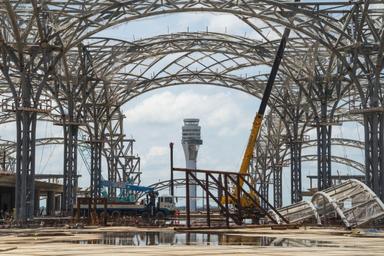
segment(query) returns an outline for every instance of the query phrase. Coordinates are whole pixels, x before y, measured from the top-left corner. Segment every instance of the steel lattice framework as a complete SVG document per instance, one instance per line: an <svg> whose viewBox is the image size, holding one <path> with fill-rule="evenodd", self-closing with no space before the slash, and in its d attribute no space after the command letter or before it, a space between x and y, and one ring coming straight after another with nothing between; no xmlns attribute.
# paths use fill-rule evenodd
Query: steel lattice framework
<svg viewBox="0 0 384 256"><path fill-rule="evenodd" d="M76 196L77 180L77 146L86 143L90 151L91 193L94 198L100 196L101 158L104 154L108 162L108 180L127 180L133 176L127 169L125 146L128 142L123 133L121 106L132 98L154 89L183 84L207 84L240 90L257 97L262 95L284 28L290 28L292 32L286 46L285 53L275 84L270 105L270 116L264 124L263 138L255 149L260 188L265 194L272 173L276 206L281 206L281 171L288 151L290 155L292 198L293 203L301 200L301 161L315 158L318 162L319 190L331 186L331 161L349 165L365 173L367 185L384 200L384 135L383 100L384 4L380 1L303 2L268 0L257 1L207 0L152 0L148 1L64 0L28 1L7 0L0 2L0 93L2 100L1 123L16 122L16 144L5 142L0 147L6 150L12 146L12 153L3 154L4 162L14 156L16 160L16 214L18 221L23 222L33 217L35 162L35 146L42 141L36 140L36 122L50 121L63 126L64 162L64 179L63 212L70 213ZM215 12L235 15L256 33L255 39L209 32L160 35L132 42L115 39L97 37L98 33L114 26L149 17L183 12ZM344 121L357 121L365 125L365 143L332 138L332 126ZM332 145L365 147L365 164L356 163L351 160L333 156L331 150ZM314 156L302 156L301 151L307 144L317 146L318 154ZM305 133L314 128L317 134L316 141L307 141ZM79 131L88 135L83 142L78 141ZM111 196L116 192L110 187Z"/></svg>

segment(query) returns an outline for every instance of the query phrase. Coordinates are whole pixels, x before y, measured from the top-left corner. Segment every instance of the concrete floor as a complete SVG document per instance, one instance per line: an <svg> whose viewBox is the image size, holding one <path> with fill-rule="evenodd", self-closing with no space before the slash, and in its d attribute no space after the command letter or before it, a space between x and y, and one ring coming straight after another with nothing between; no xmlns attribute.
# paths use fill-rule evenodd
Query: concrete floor
<svg viewBox="0 0 384 256"><path fill-rule="evenodd" d="M101 255L105 256L118 255L227 255L294 255L298 256L303 255L320 256L331 255L384 255L384 233L372 233L373 237L363 237L364 230L348 231L337 229L302 228L297 230L272 230L268 228L262 228L221 230L216 232L231 233L235 235L252 237L261 236L265 236L277 238L281 238L310 240L319 241L319 247L305 247L299 246L293 243L288 247L232 246L226 245L216 246L186 245L168 246L170 245L136 247L132 246L88 244L76 244L70 243L67 241L95 239L99 237L101 232L141 232L145 231L168 232L173 232L171 228L165 229L142 229L126 227L113 227L109 228L96 228L76 230L48 228L31 230L25 229L12 230L6 229L0 230L0 255Z"/></svg>

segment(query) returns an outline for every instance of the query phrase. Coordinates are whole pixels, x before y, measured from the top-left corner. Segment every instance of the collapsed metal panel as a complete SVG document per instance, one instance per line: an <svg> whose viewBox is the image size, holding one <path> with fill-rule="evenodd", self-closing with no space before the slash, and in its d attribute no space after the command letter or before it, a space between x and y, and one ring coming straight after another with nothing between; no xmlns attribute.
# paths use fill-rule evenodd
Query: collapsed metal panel
<svg viewBox="0 0 384 256"><path fill-rule="evenodd" d="M355 179L350 179L340 184L315 193L312 197L310 202L303 201L278 209L278 212L292 223L312 223L315 221L319 224L324 225L341 221L342 224L347 227L358 227L384 217L384 204L374 192L365 184ZM282 222L277 215L273 214L274 217L277 222Z"/></svg>
<svg viewBox="0 0 384 256"><path fill-rule="evenodd" d="M365 184L355 179L350 179L337 186L334 186L326 190L315 193L312 198L312 203L316 208L320 216L326 216L335 213L342 221L346 227L356 227L373 221L384 216L384 204L372 190ZM323 212L325 208L327 212Z"/></svg>
<svg viewBox="0 0 384 256"><path fill-rule="evenodd" d="M290 224L295 223L316 223L320 225L321 221L315 207L314 206L311 202L305 201L301 201L299 202L291 205L278 209L278 212L288 220ZM279 224L283 223L283 222L280 217L276 214L272 212L271 213L275 219Z"/></svg>

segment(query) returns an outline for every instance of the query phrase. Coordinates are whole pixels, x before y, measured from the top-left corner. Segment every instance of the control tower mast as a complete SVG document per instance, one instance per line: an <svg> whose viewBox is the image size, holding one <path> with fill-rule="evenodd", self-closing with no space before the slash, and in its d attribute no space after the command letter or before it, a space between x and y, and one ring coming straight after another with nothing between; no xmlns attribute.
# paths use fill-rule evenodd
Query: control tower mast
<svg viewBox="0 0 384 256"><path fill-rule="evenodd" d="M189 118L184 120L184 125L182 128L182 144L184 151L186 162L186 169L196 169L197 167L196 163L198 153L199 145L202 145L201 134L201 128L199 125L199 119ZM190 195L190 211L197 211L197 204L196 199L197 193L197 189L195 184L191 184L189 193Z"/></svg>

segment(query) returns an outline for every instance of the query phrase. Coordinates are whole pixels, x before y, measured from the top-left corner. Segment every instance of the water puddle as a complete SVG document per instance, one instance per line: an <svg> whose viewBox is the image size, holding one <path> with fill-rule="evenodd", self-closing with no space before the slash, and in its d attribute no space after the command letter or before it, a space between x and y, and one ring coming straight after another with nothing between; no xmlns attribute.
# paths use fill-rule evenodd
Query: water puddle
<svg viewBox="0 0 384 256"><path fill-rule="evenodd" d="M186 233L164 232L108 232L99 234L99 238L95 239L93 238L88 240L64 241L67 242L81 244L97 244L110 245L133 246L147 246L170 245L233 245L264 246L287 247L337 247L339 246L328 241L322 241L302 239L280 238L264 236L246 236L237 234L211 233Z"/></svg>

